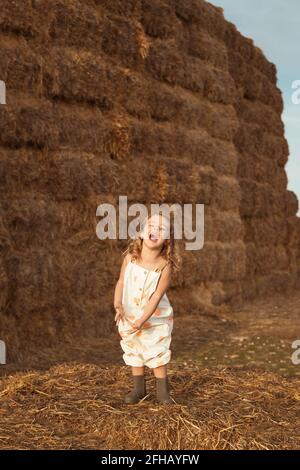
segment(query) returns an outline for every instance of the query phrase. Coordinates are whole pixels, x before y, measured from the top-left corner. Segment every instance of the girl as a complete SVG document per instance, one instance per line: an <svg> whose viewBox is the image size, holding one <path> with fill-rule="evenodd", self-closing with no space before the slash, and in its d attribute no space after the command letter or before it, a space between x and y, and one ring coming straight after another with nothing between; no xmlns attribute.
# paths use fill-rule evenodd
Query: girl
<svg viewBox="0 0 300 470"><path fill-rule="evenodd" d="M168 288L170 284L172 271L178 268L178 259L175 253L174 231L167 218L156 214L146 220L144 228L138 238L130 242L126 255L123 261L119 278L115 288L114 305L116 312L115 319L121 339L120 343L124 352L123 356L124 362L132 367L133 385L133 390L125 396L125 402L129 404L137 403L147 394L145 385L144 366L153 369L156 380L156 398L161 403L172 403L169 393L167 373L167 364L170 360L171 356L170 346L173 327L173 309L166 294Z"/></svg>

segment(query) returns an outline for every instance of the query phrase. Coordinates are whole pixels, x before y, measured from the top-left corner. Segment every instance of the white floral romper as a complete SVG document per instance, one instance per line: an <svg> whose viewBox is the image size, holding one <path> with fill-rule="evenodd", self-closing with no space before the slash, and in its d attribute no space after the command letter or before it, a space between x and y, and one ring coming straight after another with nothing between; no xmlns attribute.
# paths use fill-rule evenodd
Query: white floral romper
<svg viewBox="0 0 300 470"><path fill-rule="evenodd" d="M141 317L150 297L155 291L162 271L166 265L161 269L149 270L140 266L132 260L126 265L124 276L124 283L122 299L125 315L124 321L119 321L118 325L118 329L121 339L120 344L124 352L123 357L125 363L130 366L141 367L145 365L150 368L155 368L166 364L170 361L171 355L170 346L173 327L173 309L166 294L163 295L156 309L149 319L145 322L140 330L133 330L132 323L141 318Z"/></svg>

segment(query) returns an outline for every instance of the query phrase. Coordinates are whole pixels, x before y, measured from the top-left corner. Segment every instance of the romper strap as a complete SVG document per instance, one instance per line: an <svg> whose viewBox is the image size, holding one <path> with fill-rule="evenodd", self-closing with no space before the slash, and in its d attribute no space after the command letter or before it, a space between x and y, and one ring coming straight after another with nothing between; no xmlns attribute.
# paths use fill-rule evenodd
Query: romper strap
<svg viewBox="0 0 300 470"><path fill-rule="evenodd" d="M164 268L168 265L169 262L167 261L163 266L163 267L159 269L160 268L156 268L161 272L162 272Z"/></svg>

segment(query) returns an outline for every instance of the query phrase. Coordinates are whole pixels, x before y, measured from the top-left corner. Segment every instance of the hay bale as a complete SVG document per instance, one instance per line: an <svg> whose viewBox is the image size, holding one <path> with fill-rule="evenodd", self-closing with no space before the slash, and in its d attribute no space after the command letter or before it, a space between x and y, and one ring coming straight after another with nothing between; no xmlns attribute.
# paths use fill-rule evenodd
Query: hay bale
<svg viewBox="0 0 300 470"><path fill-rule="evenodd" d="M0 122L4 123L0 139L3 144L12 147L32 146L36 148L52 149L58 146L59 142L59 131L56 126L54 117L53 108L50 102L45 99L39 100L31 98L15 95L11 96L9 105L0 116Z"/></svg>
<svg viewBox="0 0 300 470"><path fill-rule="evenodd" d="M1 37L0 52L2 58L0 64L0 74L1 78L6 84L8 99L10 99L10 90L22 91L30 94L37 95L41 92L42 72L42 62L39 56L32 50L24 39L16 40L15 38Z"/></svg>
<svg viewBox="0 0 300 470"><path fill-rule="evenodd" d="M284 246L282 245L278 245L276 246L275 247L275 255L277 268L281 270L288 270L290 266L290 261L288 249Z"/></svg>
<svg viewBox="0 0 300 470"><path fill-rule="evenodd" d="M287 219L287 239L285 239L285 243L290 247L293 246L293 247L298 245L299 244L299 240L300 222L300 218L295 215L293 215ZM297 262L297 257L296 260Z"/></svg>
<svg viewBox="0 0 300 470"><path fill-rule="evenodd" d="M297 196L293 191L288 190L283 194L285 194L286 202L286 214L289 218L289 216L293 216L298 213L299 207L299 202Z"/></svg>
<svg viewBox="0 0 300 470"><path fill-rule="evenodd" d="M213 167L217 173L231 176L235 176L238 158L238 155L232 143L212 138L206 131L188 130L178 127L154 124L149 128L143 123L137 121L134 127L132 125L130 138L131 146L131 154L136 156L143 155L150 155L154 156L159 154L163 158L175 155L188 158L192 161L200 165Z"/></svg>
<svg viewBox="0 0 300 470"><path fill-rule="evenodd" d="M243 278L245 274L245 265L246 255L244 242L239 240L235 242L218 244L216 247L217 257L217 261L215 277L214 279L221 281L233 281L239 278Z"/></svg>
<svg viewBox="0 0 300 470"><path fill-rule="evenodd" d="M226 26L224 34L224 41L228 48L229 57L233 54L245 58L246 64L247 62L251 66L252 70L257 70L261 72L270 82L276 85L277 81L277 73L276 66L267 59L264 54L260 48L255 46L252 39L243 37L237 29L235 25L226 21Z"/></svg>
<svg viewBox="0 0 300 470"><path fill-rule="evenodd" d="M177 16L186 24L197 24L198 27L205 30L213 36L220 37L222 38L226 29L226 23L224 22L223 9L202 0L198 1L199 0L171 0L172 5L175 10Z"/></svg>
<svg viewBox="0 0 300 470"><path fill-rule="evenodd" d="M101 46L104 27L106 23L104 16L93 7L76 0L51 0L51 14L48 15L49 22L47 26L47 34L51 42L57 46L81 48L98 51ZM48 0L39 0L35 6L35 11L41 14L50 7ZM82 40L84 36L84 44Z"/></svg>
<svg viewBox="0 0 300 470"><path fill-rule="evenodd" d="M263 103L258 101L253 102L245 99L239 102L239 106L237 108L240 119L250 123L255 123L268 132L282 137L284 130L284 125L278 114L272 109Z"/></svg>
<svg viewBox="0 0 300 470"><path fill-rule="evenodd" d="M244 238L244 227L240 217L236 214L229 212L219 211L216 207L211 205L211 206L204 206L205 228L205 241L218 241L222 243L228 243L239 240Z"/></svg>
<svg viewBox="0 0 300 470"><path fill-rule="evenodd" d="M236 117L236 113L233 107L221 104L213 105L206 101L200 101L182 89L171 90L162 84L152 91L149 97L149 101L148 105L151 111L151 117L160 122L171 121L180 125L184 126L189 129L199 127L203 127L213 137L232 142L234 136L239 126L239 122Z"/></svg>
<svg viewBox="0 0 300 470"><path fill-rule="evenodd" d="M224 72L216 68L209 68L206 79L204 93L204 97L213 102L218 102L222 103L226 105L234 103L236 99L236 88L233 80L230 74Z"/></svg>
<svg viewBox="0 0 300 470"><path fill-rule="evenodd" d="M194 57L189 56L179 52L175 41L171 40L166 41L156 40L150 47L148 55L145 61L146 69L158 80L164 81L170 85L179 85L186 89L197 93L213 102L220 102L226 104L232 103L235 99L235 89L233 81L229 74L216 68L211 67L206 62Z"/></svg>
<svg viewBox="0 0 300 470"><path fill-rule="evenodd" d="M11 357L21 357L30 336L32 348L85 335L100 335L111 328L113 291L126 241L99 240L96 235L96 209L103 201L117 205L119 195L128 195L128 203L204 203L206 220L204 250L183 253L184 269L173 278L172 300L179 309L187 308L194 313L219 312L224 302L238 306L242 299L278 289L289 289L297 285L300 254L300 230L297 216L298 202L294 194L288 191L285 167L289 153L281 119L282 97L276 81L276 69L249 38L244 38L233 25L224 19L223 10L202 0L99 0L82 3L77 0L46 0L18 2L3 0L0 13L0 27L2 60L0 74L7 84L7 104L0 107L0 161L1 203L0 242L4 255L0 270L3 294L1 300L1 337L7 342Z"/></svg>
<svg viewBox="0 0 300 470"><path fill-rule="evenodd" d="M185 73L185 62L188 62L188 58L184 57L182 53L178 50L176 42L173 40L164 41L159 39L151 44L148 55L145 61L145 65L146 69L152 76L158 80L164 81L170 85L180 85L190 90L199 92L203 91L206 76L205 71L199 66L193 62L190 62L189 73Z"/></svg>
<svg viewBox="0 0 300 470"><path fill-rule="evenodd" d="M140 52L140 45L138 39L138 30L136 25L124 18L118 18L106 23L103 29L101 41L103 51L110 57L112 57L122 64L129 67L136 68L144 60Z"/></svg>
<svg viewBox="0 0 300 470"><path fill-rule="evenodd" d="M241 157L239 161L238 170L239 177L243 179L254 180L260 183L267 183L275 186L280 191L285 191L287 187L288 183L288 179L285 171L274 161L259 154L255 155L248 154L245 150L241 153Z"/></svg>
<svg viewBox="0 0 300 470"><path fill-rule="evenodd" d="M96 5L102 8L115 15L123 16L133 18L140 21L141 15L141 0L126 0L126 3L122 0L113 0L115 1L107 0L95 0Z"/></svg>
<svg viewBox="0 0 300 470"><path fill-rule="evenodd" d="M238 282L232 281L225 281L221 284L223 284L222 293L220 300L222 304L225 303L229 305L234 310L239 310L243 304L243 292L242 281L237 283Z"/></svg>
<svg viewBox="0 0 300 470"><path fill-rule="evenodd" d="M187 36L185 40L185 45L187 53L192 56L197 57L202 60L211 63L215 67L222 70L228 70L228 56L227 49L223 43L217 39L213 37L206 31L199 27L199 26L192 23L188 29L187 27Z"/></svg>
<svg viewBox="0 0 300 470"><path fill-rule="evenodd" d="M263 52L259 47L255 47L253 62L258 70L265 74L267 78L275 84L277 84L277 70L275 64L270 62L265 56Z"/></svg>
<svg viewBox="0 0 300 470"><path fill-rule="evenodd" d="M213 204L221 210L234 212L238 210L240 203L240 188L235 179L227 176L220 176L215 182L213 193Z"/></svg>
<svg viewBox="0 0 300 470"><path fill-rule="evenodd" d="M252 156L261 155L264 157L272 158L279 166L284 167L288 159L289 151L286 139L266 132L257 125L255 124L249 124L244 122L240 128L234 139L235 144L240 153L246 152Z"/></svg>
<svg viewBox="0 0 300 470"><path fill-rule="evenodd" d="M16 33L21 35L25 37L32 37L34 33L33 22L33 17L32 0L24 0L22 3L18 2L11 2L11 0L2 0L1 4L0 17L0 30L6 33Z"/></svg>
<svg viewBox="0 0 300 470"><path fill-rule="evenodd" d="M105 57L100 58L93 53L88 51L84 51L76 52L71 49L67 49L60 47L53 47L44 65L45 69L44 73L43 82L46 94L52 99L62 99L71 102L84 102L91 105L97 105L101 109L110 111L113 107L113 102L125 87L130 91L130 88L133 84L133 78L125 71L118 67L111 67Z"/></svg>
<svg viewBox="0 0 300 470"><path fill-rule="evenodd" d="M172 37L177 37L182 31L182 24L177 18L174 10L172 6L159 0L142 0L141 15L141 23L146 34L151 37L164 39Z"/></svg>

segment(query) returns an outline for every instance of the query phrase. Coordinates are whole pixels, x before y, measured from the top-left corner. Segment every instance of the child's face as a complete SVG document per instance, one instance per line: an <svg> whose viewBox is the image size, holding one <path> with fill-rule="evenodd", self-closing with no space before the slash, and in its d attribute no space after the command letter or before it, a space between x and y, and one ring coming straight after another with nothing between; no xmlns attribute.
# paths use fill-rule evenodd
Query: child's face
<svg viewBox="0 0 300 470"><path fill-rule="evenodd" d="M168 219L162 215L158 215L158 214L148 218L142 231L142 237L146 246L150 248L161 248L165 241L169 236L169 227L170 227Z"/></svg>

